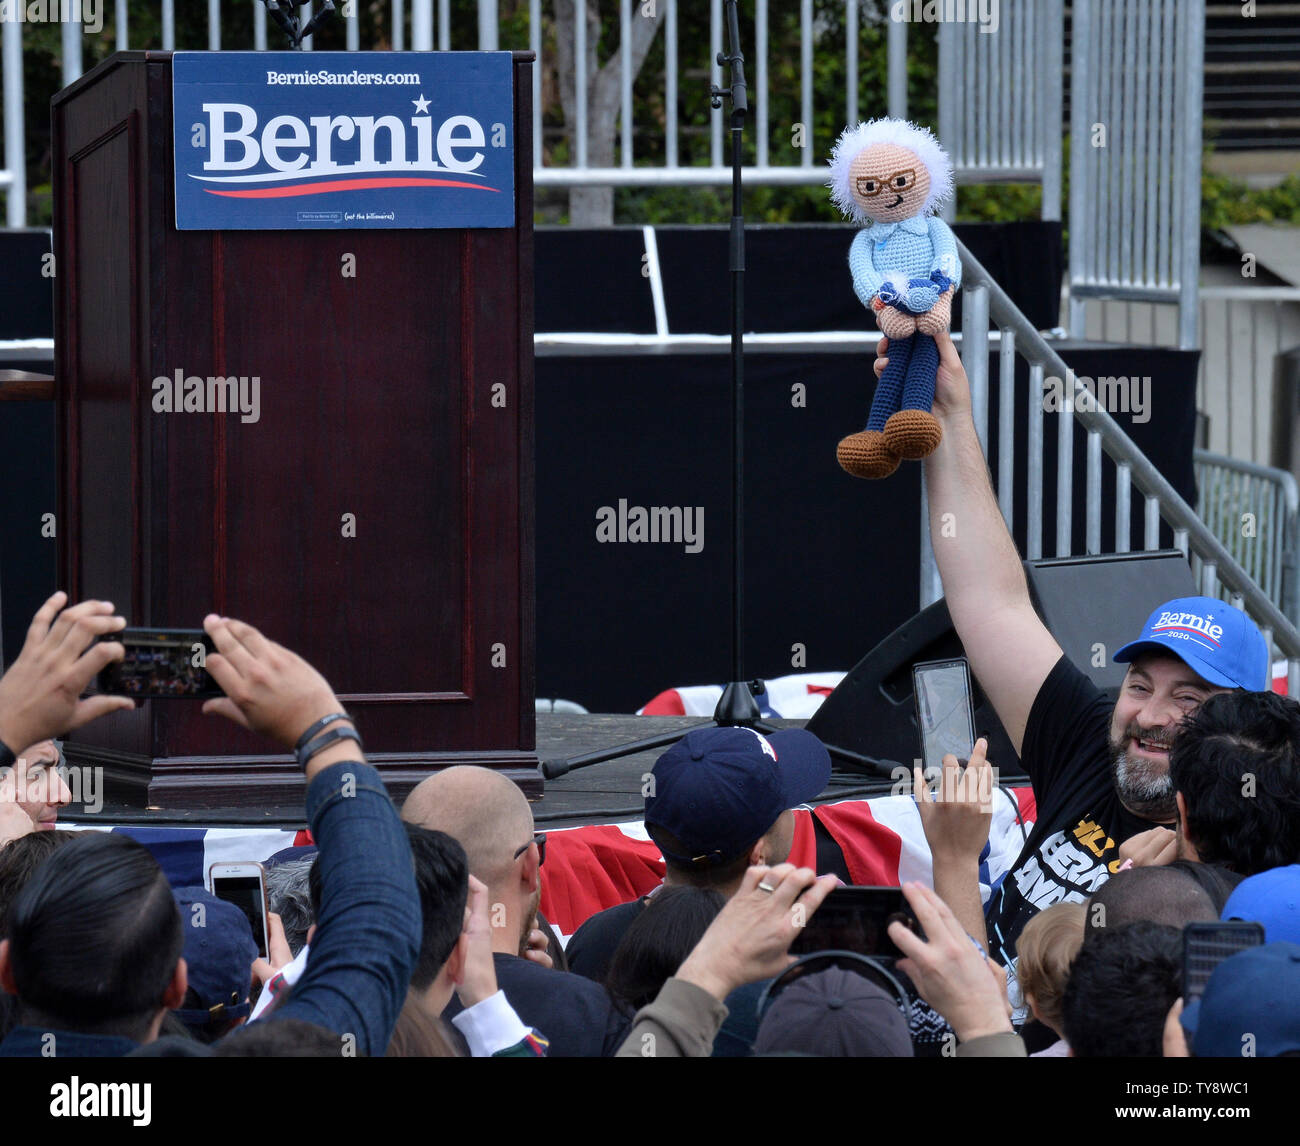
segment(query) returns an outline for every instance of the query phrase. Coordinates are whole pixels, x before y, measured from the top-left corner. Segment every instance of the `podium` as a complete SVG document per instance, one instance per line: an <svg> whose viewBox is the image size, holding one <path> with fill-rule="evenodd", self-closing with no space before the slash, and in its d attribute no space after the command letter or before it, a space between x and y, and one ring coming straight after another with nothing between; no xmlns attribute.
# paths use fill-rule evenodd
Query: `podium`
<svg viewBox="0 0 1300 1146"><path fill-rule="evenodd" d="M502 770L532 795L540 794L534 724L532 158L530 52L512 54L515 226L506 229L178 231L174 223L171 52L119 52L57 95L52 104L56 278L55 374L61 474L57 524L61 578L72 599L111 599L130 625L197 629L208 611L245 619L317 666L355 717L368 754L397 800L433 769L469 763ZM188 701L154 700L71 733L65 751L73 764L103 767L108 797L165 809L239 808L301 801L302 776L285 751ZM259 379L257 417L156 411L154 379L192 376Z"/></svg>

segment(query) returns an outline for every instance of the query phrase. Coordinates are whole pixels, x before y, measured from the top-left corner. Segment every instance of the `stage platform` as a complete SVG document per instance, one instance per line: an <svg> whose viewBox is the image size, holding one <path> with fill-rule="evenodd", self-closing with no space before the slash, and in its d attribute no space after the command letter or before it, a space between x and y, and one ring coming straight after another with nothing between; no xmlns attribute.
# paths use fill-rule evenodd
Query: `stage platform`
<svg viewBox="0 0 1300 1146"><path fill-rule="evenodd" d="M586 767L545 783L545 795L532 805L539 829L639 820L642 814L641 777L650 771L662 749ZM704 723L699 717L669 717L616 714L537 714L537 754L544 760L573 756L679 729L684 731ZM97 813L88 813L76 803L60 811L60 821L87 826L208 827L259 827L293 829L306 827L302 805L269 806L256 811L245 809L147 809L106 802ZM835 776L823 797L828 800L888 792L890 781ZM781 727L802 727L803 721L776 720L771 723Z"/></svg>

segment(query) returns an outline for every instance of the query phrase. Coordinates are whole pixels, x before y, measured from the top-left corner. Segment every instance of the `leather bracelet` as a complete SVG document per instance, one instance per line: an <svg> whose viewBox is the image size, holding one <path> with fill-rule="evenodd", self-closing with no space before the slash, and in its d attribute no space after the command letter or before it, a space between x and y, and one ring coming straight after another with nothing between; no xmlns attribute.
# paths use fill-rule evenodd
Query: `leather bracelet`
<svg viewBox="0 0 1300 1146"><path fill-rule="evenodd" d="M361 737L353 728L340 728L326 732L302 748L296 750L296 756L299 767L305 769L311 757L330 745L340 740L349 739L355 741L361 748Z"/></svg>
<svg viewBox="0 0 1300 1146"><path fill-rule="evenodd" d="M295 746L295 753L299 752L310 742L313 737L328 725L341 720L351 720L345 712L338 712L326 716L313 723L302 735L298 740Z"/></svg>

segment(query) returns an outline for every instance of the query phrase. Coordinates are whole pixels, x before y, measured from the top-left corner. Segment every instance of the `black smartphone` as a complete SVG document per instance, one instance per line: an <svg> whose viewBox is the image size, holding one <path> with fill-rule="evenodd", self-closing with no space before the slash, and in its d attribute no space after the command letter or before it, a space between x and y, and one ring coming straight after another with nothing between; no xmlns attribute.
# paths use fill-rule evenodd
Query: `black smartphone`
<svg viewBox="0 0 1300 1146"><path fill-rule="evenodd" d="M258 862L246 861L229 863L213 863L209 869L209 882L211 893L217 898L231 903L238 907L248 920L259 955L263 958L268 957L268 908L263 865Z"/></svg>
<svg viewBox="0 0 1300 1146"><path fill-rule="evenodd" d="M1199 922L1186 925L1183 930L1183 993L1184 1005L1201 996L1215 967L1224 960L1237 952L1265 944L1265 934L1263 926L1257 922L1230 920L1232 921Z"/></svg>
<svg viewBox="0 0 1300 1146"><path fill-rule="evenodd" d="M790 949L795 955L831 949L845 950L869 956L897 958L902 955L888 935L888 924L896 920L919 934L919 927L900 887L849 886L834 888L801 929Z"/></svg>
<svg viewBox="0 0 1300 1146"><path fill-rule="evenodd" d="M923 768L927 775L941 767L943 757L951 752L964 764L970 758L975 741L969 668L965 657L919 663L913 667L913 684L921 742Z"/></svg>
<svg viewBox="0 0 1300 1146"><path fill-rule="evenodd" d="M225 695L205 669L206 657L214 651L210 639L203 630L127 628L100 639L121 642L126 650L124 659L107 666L98 674L99 693L137 697L143 699L203 699Z"/></svg>

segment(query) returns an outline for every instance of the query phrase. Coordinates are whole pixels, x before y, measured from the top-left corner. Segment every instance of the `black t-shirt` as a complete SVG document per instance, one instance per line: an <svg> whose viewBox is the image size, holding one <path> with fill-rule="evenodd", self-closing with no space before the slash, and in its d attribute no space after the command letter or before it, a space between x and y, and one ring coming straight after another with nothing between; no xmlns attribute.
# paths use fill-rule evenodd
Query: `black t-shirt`
<svg viewBox="0 0 1300 1146"><path fill-rule="evenodd" d="M621 1045L631 1025L631 1015L618 1008L602 986L578 975L546 968L530 959L494 952L494 963L499 987L524 1024L540 1032L549 1042L548 1057L612 1057ZM464 1008L454 995L441 1017L448 1020Z"/></svg>
<svg viewBox="0 0 1300 1146"><path fill-rule="evenodd" d="M989 949L994 958L1010 966L1021 929L1035 913L1057 902L1083 902L1119 868L1118 848L1127 839L1156 825L1125 810L1114 789L1108 741L1114 704L1063 655L1048 675L1033 703L1020 755L1036 796L1037 819L1023 849L991 898L987 914Z"/></svg>
<svg viewBox="0 0 1300 1146"><path fill-rule="evenodd" d="M615 953L627 930L640 914L647 902L647 897L643 897L600 911L589 917L572 936L565 949L570 971L600 983L605 981Z"/></svg>

